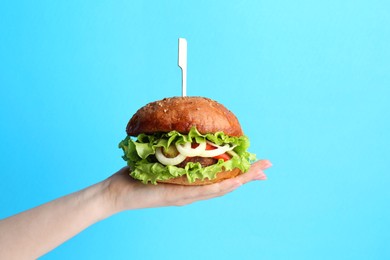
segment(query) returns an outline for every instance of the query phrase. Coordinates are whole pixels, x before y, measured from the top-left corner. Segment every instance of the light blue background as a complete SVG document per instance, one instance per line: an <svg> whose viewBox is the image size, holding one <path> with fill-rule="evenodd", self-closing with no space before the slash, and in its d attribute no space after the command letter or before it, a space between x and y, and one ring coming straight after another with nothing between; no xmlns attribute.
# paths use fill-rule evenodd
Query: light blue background
<svg viewBox="0 0 390 260"><path fill-rule="evenodd" d="M238 116L245 132L252 140L251 150L261 158L269 158L275 165L268 172L268 181L251 183L224 197L187 206L133 211L119 214L93 226L48 254L42 259L390 259L390 174L389 170L390 138L390 1L372 0L289 1L285 0L257 1L0 1L0 219L80 189L104 179L124 165L117 144L124 137L127 121L138 108L151 101L180 94L180 70L177 66L177 39L184 36L188 41L188 95L206 96L222 102Z"/></svg>

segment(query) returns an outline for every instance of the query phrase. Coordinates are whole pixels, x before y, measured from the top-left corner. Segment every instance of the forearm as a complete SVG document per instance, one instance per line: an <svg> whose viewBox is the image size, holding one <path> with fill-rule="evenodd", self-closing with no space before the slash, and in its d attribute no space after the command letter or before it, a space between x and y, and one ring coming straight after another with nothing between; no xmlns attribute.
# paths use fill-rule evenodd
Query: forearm
<svg viewBox="0 0 390 260"><path fill-rule="evenodd" d="M0 259L34 259L46 253L91 225L115 213L115 209L111 206L107 192L106 182L102 182L85 189L42 205L32 209L0 221Z"/></svg>

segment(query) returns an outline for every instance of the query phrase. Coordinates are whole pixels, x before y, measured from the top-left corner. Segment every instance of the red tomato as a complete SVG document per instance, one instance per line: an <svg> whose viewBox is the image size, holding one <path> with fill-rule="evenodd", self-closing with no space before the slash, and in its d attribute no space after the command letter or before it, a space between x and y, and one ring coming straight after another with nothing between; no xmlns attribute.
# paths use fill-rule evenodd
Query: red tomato
<svg viewBox="0 0 390 260"><path fill-rule="evenodd" d="M213 146L208 143L206 145L206 150L213 150L217 148Z"/></svg>
<svg viewBox="0 0 390 260"><path fill-rule="evenodd" d="M220 159L224 159L222 160L227 161L231 159L229 155L226 153L213 157L214 158L219 160Z"/></svg>
<svg viewBox="0 0 390 260"><path fill-rule="evenodd" d="M225 161L229 160L232 158L226 153L224 153L217 156L215 156L212 158L219 160L219 159L223 159ZM206 146L206 150L213 150L217 148L207 143Z"/></svg>
<svg viewBox="0 0 390 260"><path fill-rule="evenodd" d="M199 144L195 142L192 142L191 144L191 148L195 148L199 146Z"/></svg>
<svg viewBox="0 0 390 260"><path fill-rule="evenodd" d="M229 155L226 153L219 155L212 158L219 160L220 159L224 159L222 160L226 161L231 159L230 155ZM206 146L206 150L213 150L217 148L207 143ZM199 144L195 142L194 141L191 145L192 148L196 148Z"/></svg>

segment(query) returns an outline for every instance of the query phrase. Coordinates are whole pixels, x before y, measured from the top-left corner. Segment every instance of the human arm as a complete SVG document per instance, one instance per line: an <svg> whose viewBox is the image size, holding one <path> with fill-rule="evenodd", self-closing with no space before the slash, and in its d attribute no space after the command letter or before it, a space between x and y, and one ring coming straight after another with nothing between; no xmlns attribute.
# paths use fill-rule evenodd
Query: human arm
<svg viewBox="0 0 390 260"><path fill-rule="evenodd" d="M208 199L220 196L232 191L243 184L253 180L261 180L266 178L263 171L272 165L267 161L263 160L253 164L250 171L235 178L211 185L201 186L183 186L166 184L146 185L132 179L128 174L128 167L124 168L105 180L82 190L60 198L37 207L7 218L0 221L0 259L31 259L36 258L48 252L91 225L121 211L134 209L167 206L179 206L189 204L196 201Z"/></svg>

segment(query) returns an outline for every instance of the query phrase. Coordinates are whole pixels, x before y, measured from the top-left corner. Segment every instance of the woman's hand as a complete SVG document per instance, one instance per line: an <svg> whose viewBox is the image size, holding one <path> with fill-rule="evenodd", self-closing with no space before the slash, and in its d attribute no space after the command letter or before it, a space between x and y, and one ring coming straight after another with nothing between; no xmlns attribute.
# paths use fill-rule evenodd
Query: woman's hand
<svg viewBox="0 0 390 260"><path fill-rule="evenodd" d="M253 164L248 172L231 179L225 180L221 182L209 185L199 186L185 186L169 184L147 185L143 184L129 176L127 167L123 168L106 180L105 183L108 197L112 202L113 210L117 212L131 209L170 206L183 206L200 200L204 200L222 196L234 190L243 184L255 180L265 180L266 176L263 171L272 165L268 160L260 160Z"/></svg>
<svg viewBox="0 0 390 260"><path fill-rule="evenodd" d="M226 180L216 184L201 186L182 186L169 184L145 185L131 178L128 173L128 168L124 168L105 180L94 185L7 218L0 221L0 247L8 250L0 250L0 259L34 259L46 253L89 226L118 212L131 209L170 206L180 206L203 200L221 196L252 180L262 180L267 179L263 171L272 165L266 159L253 164L248 172L235 178Z"/></svg>

